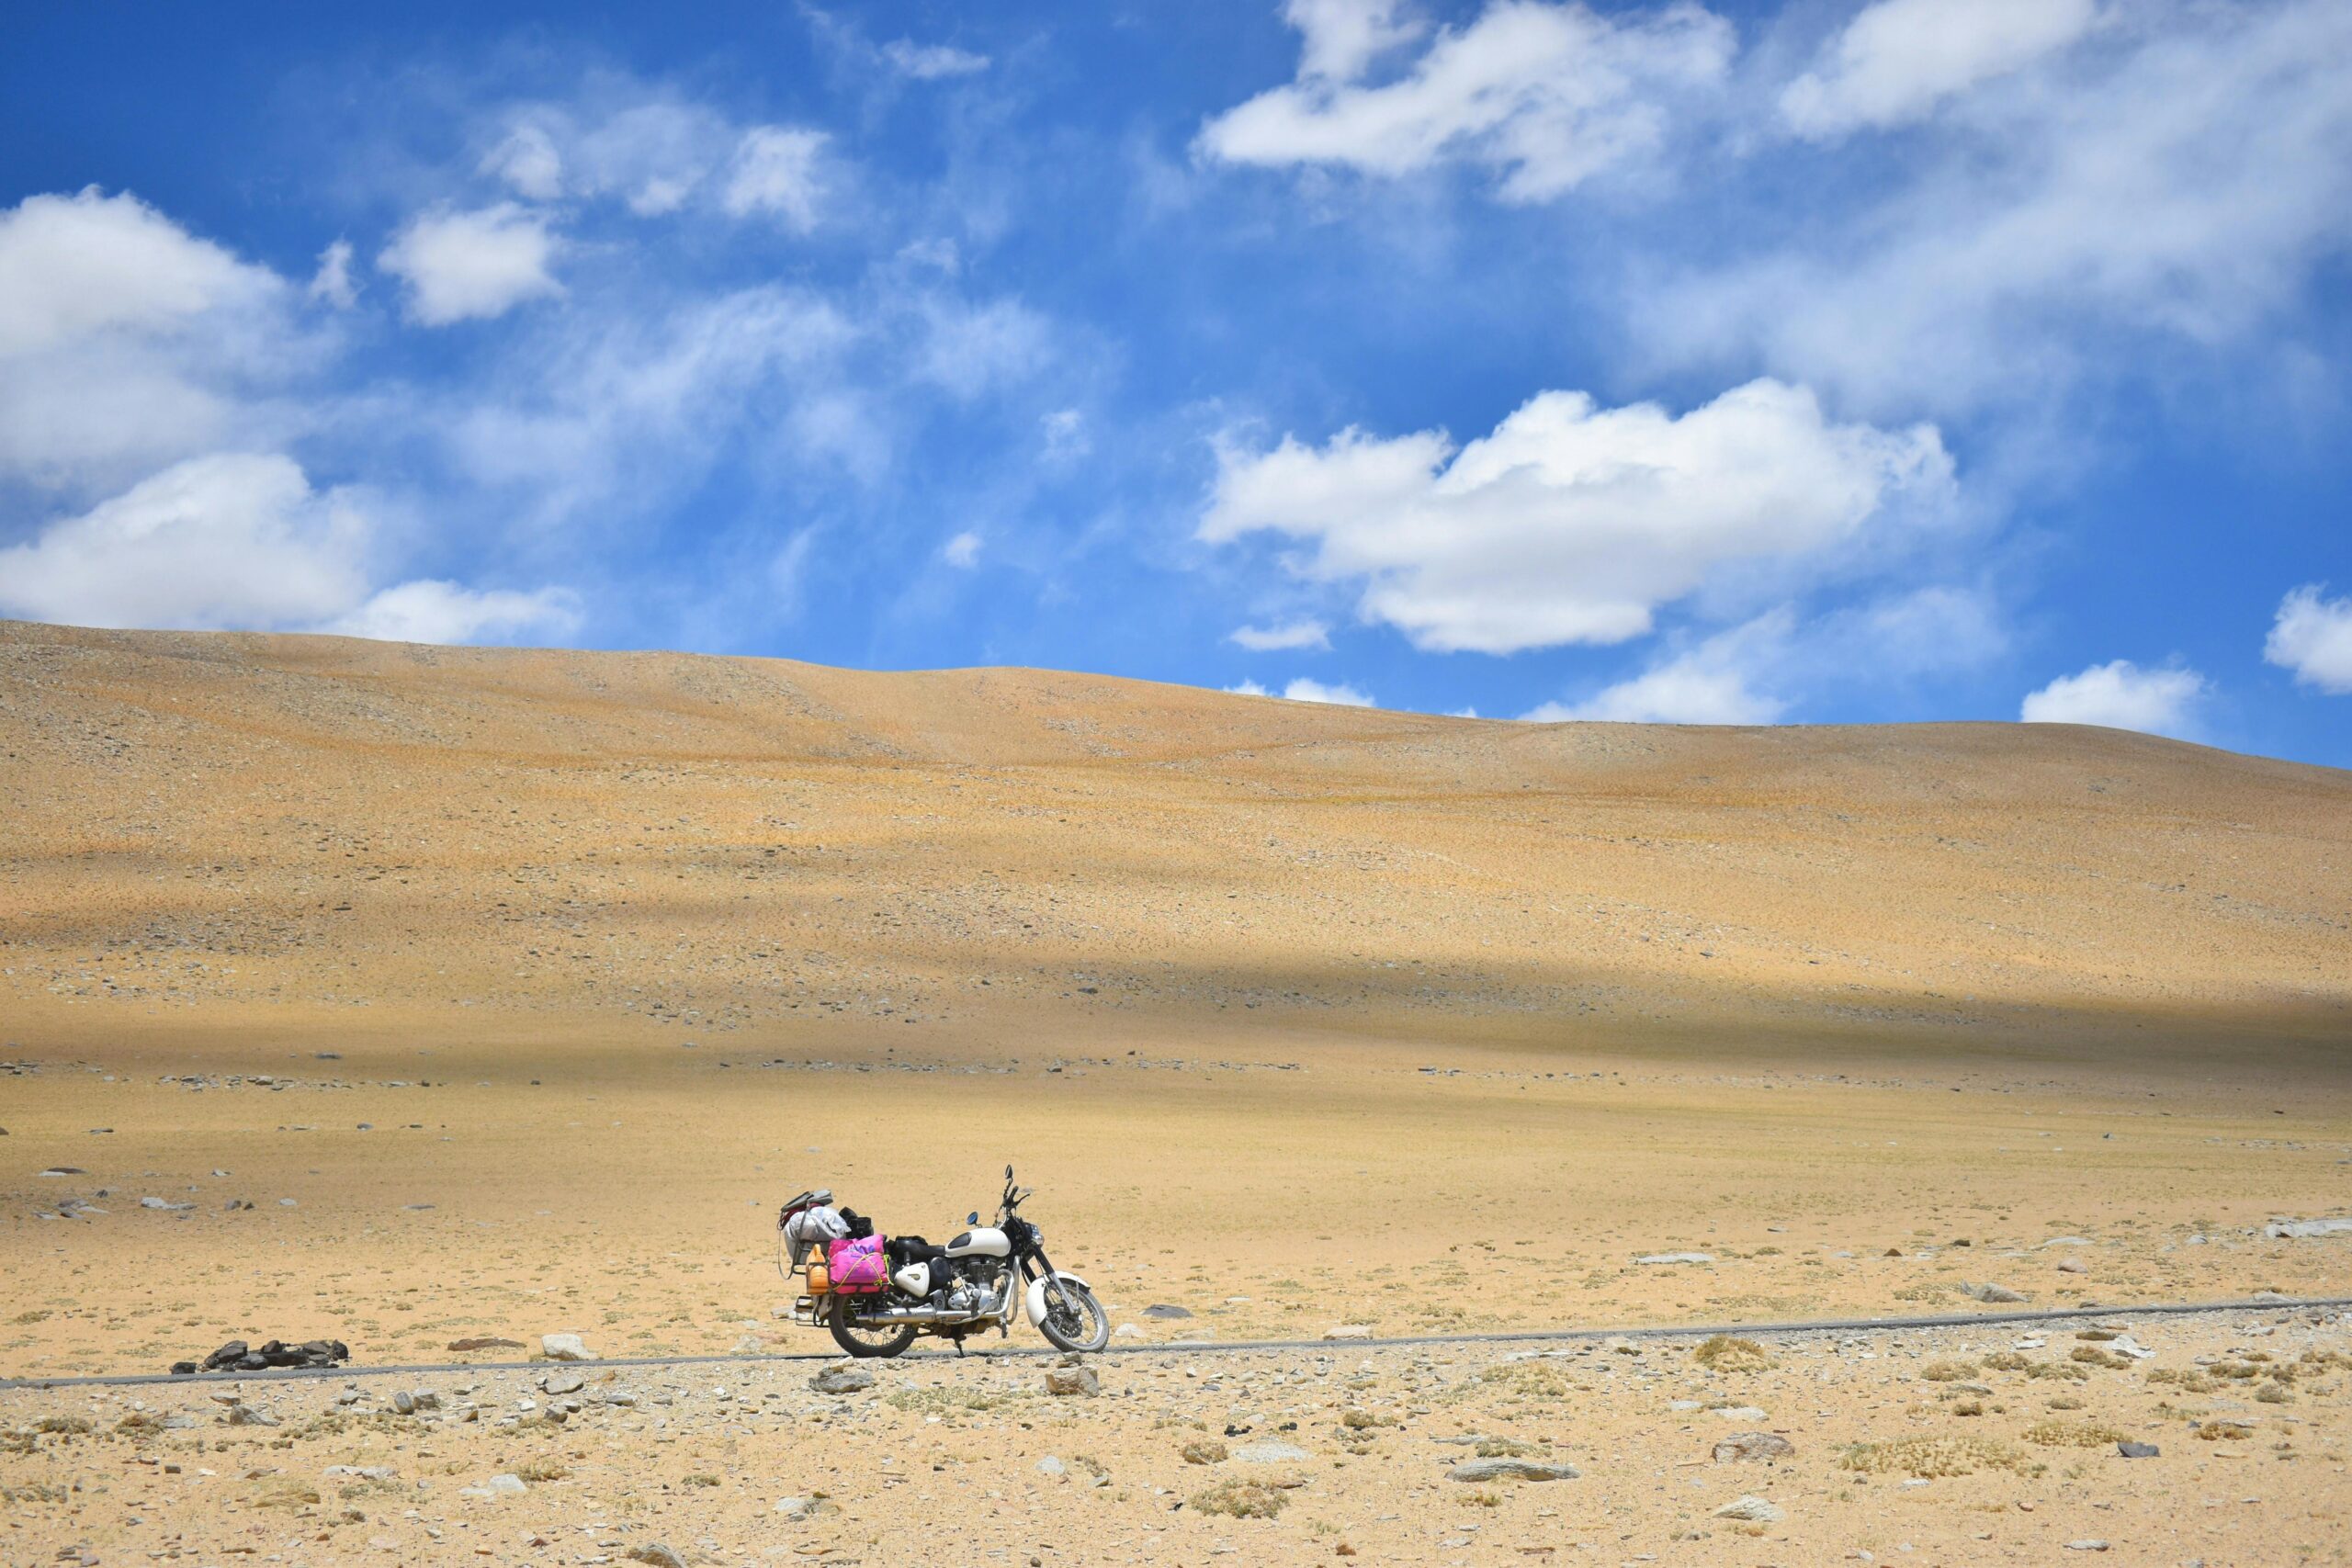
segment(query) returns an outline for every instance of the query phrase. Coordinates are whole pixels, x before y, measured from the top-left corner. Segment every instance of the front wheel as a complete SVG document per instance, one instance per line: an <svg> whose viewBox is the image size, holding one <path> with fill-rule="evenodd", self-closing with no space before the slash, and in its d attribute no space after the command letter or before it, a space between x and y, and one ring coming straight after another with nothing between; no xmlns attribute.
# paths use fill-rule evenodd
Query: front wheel
<svg viewBox="0 0 2352 1568"><path fill-rule="evenodd" d="M1057 1275L1047 1275L1045 1284L1044 1311L1037 1325L1048 1341L1069 1352L1099 1352L1106 1348L1111 1332L1107 1315L1087 1288Z"/></svg>
<svg viewBox="0 0 2352 1568"><path fill-rule="evenodd" d="M830 1331L839 1346L853 1358L893 1358L904 1352L916 1337L919 1329L912 1324L887 1325L870 1323L855 1311L853 1297L835 1295L829 1321Z"/></svg>

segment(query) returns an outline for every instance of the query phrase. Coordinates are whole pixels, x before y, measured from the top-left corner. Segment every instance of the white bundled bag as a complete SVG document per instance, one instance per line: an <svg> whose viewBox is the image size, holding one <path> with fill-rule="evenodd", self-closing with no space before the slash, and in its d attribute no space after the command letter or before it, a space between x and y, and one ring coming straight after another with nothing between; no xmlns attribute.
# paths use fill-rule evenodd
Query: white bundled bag
<svg viewBox="0 0 2352 1568"><path fill-rule="evenodd" d="M831 1205L817 1205L795 1213L786 1224L786 1236L790 1247L792 1266L797 1268L803 1263L810 1248L836 1239L845 1239L849 1234L848 1224Z"/></svg>

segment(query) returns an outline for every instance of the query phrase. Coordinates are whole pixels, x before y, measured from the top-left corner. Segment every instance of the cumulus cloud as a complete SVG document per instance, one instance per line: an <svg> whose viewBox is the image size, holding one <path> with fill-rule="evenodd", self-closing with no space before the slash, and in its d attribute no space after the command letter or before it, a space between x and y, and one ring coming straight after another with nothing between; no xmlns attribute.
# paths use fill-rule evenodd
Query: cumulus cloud
<svg viewBox="0 0 2352 1568"><path fill-rule="evenodd" d="M2210 687L2202 676L2186 668L2143 669L2123 659L2055 679L2023 700L2020 716L2023 722L2091 725L2186 738L2195 733L2197 711Z"/></svg>
<svg viewBox="0 0 2352 1568"><path fill-rule="evenodd" d="M559 244L545 216L508 201L471 211L439 210L416 216L400 231L379 257L378 266L404 279L409 286L408 311L413 320L431 327L498 316L531 299L561 293L561 287L548 270Z"/></svg>
<svg viewBox="0 0 2352 1568"><path fill-rule="evenodd" d="M1639 672L1575 702L1548 702L1522 716L1541 723L1572 719L1711 724L1776 723L1800 703L1832 691L1886 687L1979 667L2003 649L2007 641L1996 605L1982 592L1971 588L1934 585L1873 599L1807 619L1785 604L1693 642L1679 639Z"/></svg>
<svg viewBox="0 0 2352 1568"><path fill-rule="evenodd" d="M895 71L910 78L929 81L970 74L986 70L989 63L989 57L946 45L919 45L902 39L883 46L882 54Z"/></svg>
<svg viewBox="0 0 2352 1568"><path fill-rule="evenodd" d="M1203 153L1227 162L1268 166L1330 164L1384 177L1408 175L1445 162L1462 162L1494 172L1504 200L1532 203L1556 197L1603 169L1660 143L1673 99L1720 81L1736 46L1731 25L1693 3L1603 17L1579 4L1494 0L1466 28L1441 29L1409 67L1390 80L1370 81L1363 75L1372 62L1414 35L1392 4L1306 0L1285 12L1303 38L1298 76L1206 122L1198 140Z"/></svg>
<svg viewBox="0 0 2352 1568"><path fill-rule="evenodd" d="M2352 694L2352 596L2332 599L2322 598L2324 584L2312 583L2290 591L2281 602L2264 649L2267 662L2291 671L2298 682L2331 694Z"/></svg>
<svg viewBox="0 0 2352 1568"><path fill-rule="evenodd" d="M563 194L563 161L549 130L543 125L526 123L516 125L481 162L480 173L504 182L518 194L535 202L552 202Z"/></svg>
<svg viewBox="0 0 2352 1568"><path fill-rule="evenodd" d="M1253 680L1248 679L1223 689L1231 694L1262 697L1278 696L1287 700L1348 706L1370 707L1375 705L1371 695L1347 684L1326 684L1303 676L1290 681L1278 694Z"/></svg>
<svg viewBox="0 0 2352 1568"><path fill-rule="evenodd" d="M74 195L33 195L0 216L0 358L28 355L118 328L165 333L225 307L262 303L283 288L276 275L189 233L131 195L104 196L94 186Z"/></svg>
<svg viewBox="0 0 2352 1568"><path fill-rule="evenodd" d="M1321 622L1309 619L1266 627L1247 626L1237 628L1229 635L1229 640L1251 651L1266 651L1307 649L1329 649L1329 627Z"/></svg>
<svg viewBox="0 0 2352 1568"><path fill-rule="evenodd" d="M2092 364L2094 345L2109 363L2118 329L2213 346L2234 342L2300 296L2317 269L2352 245L2352 9L2335 0L2275 0L2244 6L2150 6L2095 49L2061 51L1948 104L1925 148L1906 156L1888 194L1846 215L1809 220L1797 241L1675 280L1628 300L1636 329L1664 363L1766 367L1871 407L1971 408Z"/></svg>
<svg viewBox="0 0 2352 1568"><path fill-rule="evenodd" d="M948 565L967 570L976 567L983 544L980 534L971 530L964 530L952 536L940 550L942 558Z"/></svg>
<svg viewBox="0 0 2352 1568"><path fill-rule="evenodd" d="M447 581L420 579L379 591L355 608L315 627L320 632L378 640L447 645L513 641L529 636L567 637L578 627L581 616L577 595L562 588L544 588L527 592L504 590L475 591Z"/></svg>
<svg viewBox="0 0 2352 1568"><path fill-rule="evenodd" d="M304 623L336 614L365 596L368 524L353 495L341 491L316 492L297 463L282 456L228 454L183 460L80 515L54 521L29 542L0 551L0 602L12 613L44 620L100 626L244 627Z"/></svg>
<svg viewBox="0 0 2352 1568"><path fill-rule="evenodd" d="M356 285L352 275L353 247L347 240L336 239L321 253L318 266L308 289L308 296L312 301L322 302L339 310L349 310L356 301Z"/></svg>
<svg viewBox="0 0 2352 1568"><path fill-rule="evenodd" d="M1893 431L1828 421L1810 390L1766 379L1747 384L1678 418L1655 403L1603 410L1583 392L1544 392L1464 447L1435 430L1384 440L1351 428L1317 449L1287 437L1272 452L1220 451L1220 473L1198 536L1217 543L1268 530L1313 545L1287 568L1314 581L1360 583L1363 617L1396 626L1423 649L1504 652L1570 643L1617 643L1649 631L1657 607L1694 592L1724 570L1765 563L1825 565L1837 550L1895 528L1912 512L1940 507L1952 491L1951 462L1933 427Z"/></svg>
<svg viewBox="0 0 2352 1568"><path fill-rule="evenodd" d="M763 125L746 131L738 145L721 201L726 212L740 217L759 213L774 215L797 231L807 232L819 221L820 160L829 138L820 132Z"/></svg>
<svg viewBox="0 0 2352 1568"><path fill-rule="evenodd" d="M1816 68L1791 83L1780 97L1780 114L1792 130L1810 139L1828 139L1858 128L1891 126L1924 118L1939 104L1983 81L2007 74L2082 38L2098 20L2096 0L1879 0L1858 14L1826 49Z"/></svg>

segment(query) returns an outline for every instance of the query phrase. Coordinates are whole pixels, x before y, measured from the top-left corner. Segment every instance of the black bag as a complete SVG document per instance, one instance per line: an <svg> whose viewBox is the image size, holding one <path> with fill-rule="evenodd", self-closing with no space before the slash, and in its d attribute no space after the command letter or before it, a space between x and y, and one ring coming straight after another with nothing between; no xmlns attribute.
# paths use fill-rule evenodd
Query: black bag
<svg viewBox="0 0 2352 1568"><path fill-rule="evenodd" d="M838 1211L848 1230L848 1239L865 1239L876 1234L871 1221L852 1209L842 1205Z"/></svg>

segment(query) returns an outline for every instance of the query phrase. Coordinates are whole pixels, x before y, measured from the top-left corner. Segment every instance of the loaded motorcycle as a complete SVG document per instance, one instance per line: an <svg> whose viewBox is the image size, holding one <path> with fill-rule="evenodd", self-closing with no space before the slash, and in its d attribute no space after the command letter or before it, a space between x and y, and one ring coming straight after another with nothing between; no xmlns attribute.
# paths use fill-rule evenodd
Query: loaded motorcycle
<svg viewBox="0 0 2352 1568"><path fill-rule="evenodd" d="M995 1224L982 1227L977 1210L967 1217L967 1229L939 1247L917 1236L883 1237L852 1211L833 1211L830 1190L805 1191L786 1205L777 1223L791 1248L791 1271L807 1284L791 1311L794 1321L808 1326L826 1325L840 1347L854 1358L896 1357L922 1334L948 1338L961 1355L967 1336L994 1326L1001 1337L1024 1313L1050 1342L1068 1352L1101 1351L1111 1337L1107 1315L1083 1279L1054 1269L1042 1247L1042 1231L1017 1213L1035 1190L1016 1186L1009 1165Z"/></svg>

